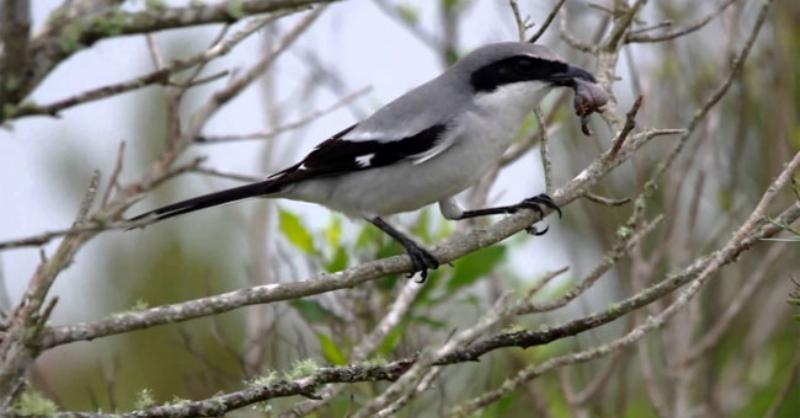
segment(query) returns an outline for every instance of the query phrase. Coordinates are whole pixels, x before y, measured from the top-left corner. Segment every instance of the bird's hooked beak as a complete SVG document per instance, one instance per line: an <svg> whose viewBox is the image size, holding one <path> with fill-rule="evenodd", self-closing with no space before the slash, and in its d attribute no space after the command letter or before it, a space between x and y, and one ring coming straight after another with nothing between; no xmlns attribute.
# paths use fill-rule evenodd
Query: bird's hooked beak
<svg viewBox="0 0 800 418"><path fill-rule="evenodd" d="M579 67L567 64L567 69L563 72L553 74L548 77L547 81L556 86L563 87L570 87L574 88L576 85L578 80L596 83L596 79L592 73Z"/></svg>

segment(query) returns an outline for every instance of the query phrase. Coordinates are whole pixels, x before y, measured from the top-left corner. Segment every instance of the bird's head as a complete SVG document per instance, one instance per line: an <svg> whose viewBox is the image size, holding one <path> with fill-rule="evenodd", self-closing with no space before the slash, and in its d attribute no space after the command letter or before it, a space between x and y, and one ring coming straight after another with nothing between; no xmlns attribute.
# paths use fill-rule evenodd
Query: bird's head
<svg viewBox="0 0 800 418"><path fill-rule="evenodd" d="M581 85L596 85L596 80L592 73L582 68L567 63L548 48L540 45L521 42L492 43L481 47L462 58L452 69L467 79L475 97L493 97L494 100L506 102L507 106L536 106L543 97L555 87L568 87L576 90ZM595 98L594 106L599 109L607 99L604 94Z"/></svg>

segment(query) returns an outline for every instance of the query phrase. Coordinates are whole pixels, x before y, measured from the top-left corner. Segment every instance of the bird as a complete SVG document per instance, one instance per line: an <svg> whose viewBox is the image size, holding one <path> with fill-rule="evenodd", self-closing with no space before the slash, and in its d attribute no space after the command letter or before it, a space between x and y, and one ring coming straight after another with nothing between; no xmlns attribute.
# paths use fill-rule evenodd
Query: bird
<svg viewBox="0 0 800 418"><path fill-rule="evenodd" d="M561 216L561 210L547 194L539 194L513 205L467 210L459 203L455 196L473 185L496 164L515 139L523 122L553 88L582 86L596 81L592 73L564 61L546 46L523 42L502 42L484 45L466 55L437 76L380 108L367 118L344 129L320 143L300 161L257 182L199 196L152 210L133 217L128 221L159 221L207 208L252 197L281 198L315 203L354 218L363 218L399 243L410 258L413 267L409 277L418 272L424 282L429 271L440 267L438 259L413 239L389 224L384 218L390 215L413 211L437 202L442 216L449 220L460 220L482 216L513 213L526 208L543 214L543 207L551 208ZM544 233L533 228L529 232Z"/></svg>

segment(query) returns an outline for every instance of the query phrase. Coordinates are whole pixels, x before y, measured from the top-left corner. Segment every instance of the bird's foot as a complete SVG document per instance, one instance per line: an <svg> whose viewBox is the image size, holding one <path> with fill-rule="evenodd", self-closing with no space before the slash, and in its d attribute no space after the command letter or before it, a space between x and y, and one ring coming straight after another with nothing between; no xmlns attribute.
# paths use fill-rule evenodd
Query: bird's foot
<svg viewBox="0 0 800 418"><path fill-rule="evenodd" d="M544 212L543 207L549 208L555 211L561 219L562 215L562 211L549 195L545 194L540 194L526 199L511 207L512 209L512 213L522 209L528 209L533 210L539 214L540 218L544 218ZM534 224L526 228L526 230L529 234L539 236L544 235L549 229L548 225L542 230L538 230Z"/></svg>
<svg viewBox="0 0 800 418"><path fill-rule="evenodd" d="M436 269L440 265L437 259L429 252L420 246L415 244L406 246L406 251L412 262L413 270L407 277L409 278L413 277L416 272L420 272L420 278L416 281L419 283L424 283L427 278L428 273L428 269Z"/></svg>

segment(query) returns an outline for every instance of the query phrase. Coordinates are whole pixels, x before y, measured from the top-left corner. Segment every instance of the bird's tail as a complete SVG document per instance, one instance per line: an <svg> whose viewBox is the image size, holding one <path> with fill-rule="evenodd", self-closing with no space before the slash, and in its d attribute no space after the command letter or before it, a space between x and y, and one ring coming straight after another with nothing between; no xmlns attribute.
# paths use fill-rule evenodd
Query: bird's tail
<svg viewBox="0 0 800 418"><path fill-rule="evenodd" d="M261 196L280 191L286 183L276 180L267 180L265 181L246 185L228 189L196 197L172 204L141 214L129 219L129 221L135 221L147 218L152 218L156 220L161 220L207 208L247 198Z"/></svg>

